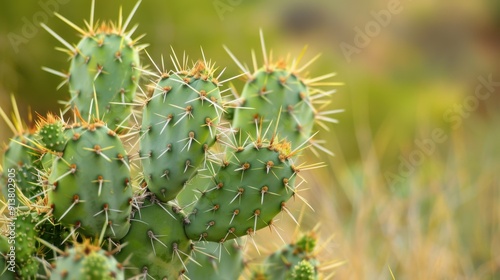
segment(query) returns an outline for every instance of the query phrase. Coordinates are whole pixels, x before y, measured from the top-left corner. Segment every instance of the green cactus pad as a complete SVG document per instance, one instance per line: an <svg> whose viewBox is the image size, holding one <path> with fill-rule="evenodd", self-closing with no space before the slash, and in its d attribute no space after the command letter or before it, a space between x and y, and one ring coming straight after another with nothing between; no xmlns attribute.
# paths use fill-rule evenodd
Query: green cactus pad
<svg viewBox="0 0 500 280"><path fill-rule="evenodd" d="M77 50L72 58L69 73L69 84L71 96L71 105L77 108L85 120L99 119L105 121L112 130L118 130L123 126L127 125L126 121L131 114L132 105L140 73L138 69L140 63L139 58L139 51L129 37L122 32L104 24L95 31L90 32L83 37L76 47Z"/></svg>
<svg viewBox="0 0 500 280"><path fill-rule="evenodd" d="M272 140L270 143L254 142L233 152L234 156L228 161L224 163L222 167L203 190L189 217L189 222L185 226L188 237L194 240L203 240L219 242L253 233L257 230L271 225L275 216L282 211L284 204L294 193L294 183L296 176L295 168L289 159L289 145L284 142L276 143Z"/></svg>
<svg viewBox="0 0 500 280"><path fill-rule="evenodd" d="M61 279L102 280L121 279L125 279L123 266L109 253L101 249L100 247L92 245L88 241L81 244L75 244L75 246L66 251L62 256L58 257L53 267L50 279L57 280Z"/></svg>
<svg viewBox="0 0 500 280"><path fill-rule="evenodd" d="M293 149L307 141L312 135L312 130L314 122L314 110L309 99L309 88L294 74L285 69L275 68L277 69L261 69L254 73L251 79L247 81L241 95L242 102L239 108L235 108L232 125L236 129L245 137L249 136L256 140L261 125L267 129L271 124L271 130L276 133L281 138L291 142Z"/></svg>
<svg viewBox="0 0 500 280"><path fill-rule="evenodd" d="M130 225L128 218L131 210L132 191L130 175L130 169L126 152L120 140L114 131L110 130L101 123L94 123L71 129L71 136L64 149L62 156L54 161L51 174L48 178L50 190L48 194L49 205L52 209L55 220L68 227L73 227L85 236L90 237L109 237L113 239L121 239L127 232Z"/></svg>
<svg viewBox="0 0 500 280"><path fill-rule="evenodd" d="M160 200L165 202L174 199L181 190L186 182L195 174L197 167L205 161L207 149L215 143L216 135L216 128L219 123L222 111L220 91L217 83L211 75L213 70L207 67L203 62L199 61L188 71L163 75L154 88L143 109L142 132L140 143L140 150L144 172L144 176L150 190L155 193Z"/></svg>
<svg viewBox="0 0 500 280"><path fill-rule="evenodd" d="M115 256L125 265L127 278L144 275L144 279L176 279L182 274L185 269L185 264L192 249L192 242L184 235L183 222L185 217L175 205L171 204L163 204L153 195L147 199L131 220L132 224L128 233L120 242L126 246Z"/></svg>

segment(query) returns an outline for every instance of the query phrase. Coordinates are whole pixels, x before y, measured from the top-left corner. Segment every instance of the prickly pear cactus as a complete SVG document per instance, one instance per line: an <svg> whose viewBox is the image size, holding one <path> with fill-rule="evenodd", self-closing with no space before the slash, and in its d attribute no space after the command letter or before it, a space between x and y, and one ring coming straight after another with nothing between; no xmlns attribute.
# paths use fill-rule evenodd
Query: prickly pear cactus
<svg viewBox="0 0 500 280"><path fill-rule="evenodd" d="M235 155L227 161L221 163L220 170L211 178L207 179L208 183L203 190L200 197L197 201L186 225L186 233L192 240L220 242L234 238L255 233L257 230L272 224L274 216L281 212L286 202L294 193L294 183L297 171L289 158L291 156L288 142L278 142L274 139L268 142L259 141L250 143L244 147L231 151Z"/></svg>
<svg viewBox="0 0 500 280"><path fill-rule="evenodd" d="M70 139L67 143L60 158L56 158L52 167L52 171L48 180L50 190L48 194L48 202L53 211L54 219L68 227L72 227L87 236L92 237L109 237L116 240L122 238L127 232L130 226L129 215L131 211L132 191L130 169L127 154L122 143L115 132L106 127L103 123L97 122L78 127L70 128L71 132Z"/></svg>
<svg viewBox="0 0 500 280"><path fill-rule="evenodd" d="M90 280L100 280L125 279L124 274L124 269L123 265L116 261L110 252L106 252L98 246L93 245L87 240L82 244L76 244L65 252L61 257L57 258L56 262L52 265L53 269L51 272L50 279L55 280L73 279Z"/></svg>
<svg viewBox="0 0 500 280"><path fill-rule="evenodd" d="M253 52L254 69L252 71L242 65L234 55L226 48L233 59L245 74L246 83L238 99L231 101L231 107L229 117L232 121L232 127L237 130L239 135L244 138L249 137L256 139L263 128L271 131L281 138L290 142L293 150L298 149L295 155L300 155L300 149L307 145L312 145L317 149L330 154L332 153L320 145L322 141L317 141L312 138L316 132L314 128L316 124L328 130L326 123L334 123L338 121L331 116L344 110L332 110L326 111L322 109L331 101L326 100L335 90L326 91L321 88L325 86L333 86L342 85L342 83L324 82L329 78L334 77L335 73L328 74L313 78L307 78L302 72L320 56L317 56L303 66L299 66L300 57L292 61L284 60L279 60L275 63L272 59L272 52L268 56L261 30L261 42L264 59L264 64L261 68L257 68L255 55ZM315 106L319 103L323 106Z"/></svg>
<svg viewBox="0 0 500 280"><path fill-rule="evenodd" d="M215 143L217 127L220 121L222 111L221 102L221 97L218 83L213 76L214 68L203 61L198 61L192 68L162 75L159 80L153 87L153 91L146 101L143 109L140 148L140 152L144 173L144 177L150 190L155 193L160 200L165 202L174 199L190 178L194 175L198 168L206 159L208 149Z"/></svg>
<svg viewBox="0 0 500 280"><path fill-rule="evenodd" d="M92 1L92 13L84 29L57 14L57 16L81 34L82 40L74 46L46 26L41 25L66 47L71 61L68 74L45 68L49 72L63 77L69 86L71 98L60 117L50 114L38 117L36 131L23 124L16 108L12 122L0 107L0 114L14 134L4 153L0 178L1 185L17 184L19 191L2 187L0 251L6 262L0 261L0 273L9 266L10 250L16 254L13 264L17 272L5 271L1 278L44 279L238 279L247 265L241 245L253 237L258 230L267 227L277 229L275 216L282 212L294 217L286 204L292 196L300 198L297 188L302 182L299 171L316 168L321 164L297 165L298 155L311 145L325 151L311 139L315 132L312 123L335 122L329 116L337 111L322 112L313 106L331 93L313 86L334 85L323 82L330 74L307 80L301 73L311 62L299 68L297 59L290 63L268 59L263 40L264 67L249 71L231 54L244 73L220 82L214 64L203 55L189 68L186 54L180 63L174 52L171 57L173 71L153 63L158 73L140 68L139 52L143 49L131 36L136 27L126 31L139 2L124 22L120 13L118 23L97 24L94 18L95 1ZM266 258L259 271L253 274L255 279L285 279L308 280L318 279L318 262L313 251L316 238L300 239ZM12 206L20 214L14 224L16 248L9 248L9 212ZM239 98L235 86L225 89L224 82L242 76L247 77ZM140 73L148 74L152 85L140 85ZM65 116L69 108L73 117ZM135 95L139 84L141 95Z"/></svg>

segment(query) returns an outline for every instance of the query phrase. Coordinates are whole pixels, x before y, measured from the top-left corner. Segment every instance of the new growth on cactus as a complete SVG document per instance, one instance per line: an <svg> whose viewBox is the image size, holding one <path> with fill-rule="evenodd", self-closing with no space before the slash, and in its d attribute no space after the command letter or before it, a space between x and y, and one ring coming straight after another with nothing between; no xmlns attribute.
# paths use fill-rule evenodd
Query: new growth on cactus
<svg viewBox="0 0 500 280"><path fill-rule="evenodd" d="M268 227L278 232L276 216L283 212L297 222L289 206L291 197L304 200L299 193L305 181L300 172L321 167L322 163L305 164L300 156L312 146L316 152L327 152L314 137L316 133L315 123L325 127L324 122L336 122L330 115L342 110L322 111L325 101L334 91L320 88L340 85L328 81L334 74L309 79L303 72L317 57L301 66L300 59L273 61L265 46L263 32L260 33L264 62L259 68L253 51L254 70L250 71L225 47L242 72L224 80L214 63L201 50L201 57L191 62L185 52L180 60L173 48L171 55L172 66L154 62L146 52L155 69L141 68L144 46L136 43L141 38L131 39L136 27L128 29L140 0L124 22L120 10L118 23L94 20L95 4L92 0L90 20L82 28L60 15L56 15L83 36L79 43L70 44L46 25L42 26L66 47L63 51L70 56L69 71L65 73L44 67L48 71L65 79L59 88L68 83L69 101L59 114L38 115L33 125L24 125L16 108L12 122L1 108L0 113L14 134L4 151L2 166L2 226L1 253L6 259L2 277L33 279L236 279L247 269L254 279L321 279L319 260L314 252L316 236L307 235L266 258L261 266L251 265L245 256L247 240L253 241L258 230ZM15 262L8 262L9 224L16 220ZM243 77L245 83L239 95L234 85L227 85L230 80ZM15 181L16 188L7 190L6 183Z"/></svg>

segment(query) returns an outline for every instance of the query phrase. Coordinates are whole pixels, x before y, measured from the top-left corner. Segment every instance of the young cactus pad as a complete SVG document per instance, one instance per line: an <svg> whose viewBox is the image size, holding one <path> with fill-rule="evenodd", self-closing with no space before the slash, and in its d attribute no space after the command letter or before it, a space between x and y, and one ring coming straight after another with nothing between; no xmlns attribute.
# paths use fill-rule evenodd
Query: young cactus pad
<svg viewBox="0 0 500 280"><path fill-rule="evenodd" d="M63 225L77 229L86 236L95 237L110 237L114 239L120 239L126 234L130 226L129 215L131 211L132 189L130 182L130 169L126 152L120 140L114 131L110 130L101 123L91 123L79 127L71 128L70 139L64 148L62 156L55 159L52 167L52 171L48 179L50 190L48 194L49 206L53 208L53 213L55 220L60 221Z"/></svg>

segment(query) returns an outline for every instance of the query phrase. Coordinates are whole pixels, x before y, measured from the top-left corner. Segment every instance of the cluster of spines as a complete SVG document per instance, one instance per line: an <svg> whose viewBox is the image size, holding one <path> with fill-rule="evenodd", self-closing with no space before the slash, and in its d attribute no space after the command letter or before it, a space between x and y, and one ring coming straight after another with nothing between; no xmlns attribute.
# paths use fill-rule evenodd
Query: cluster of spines
<svg viewBox="0 0 500 280"><path fill-rule="evenodd" d="M137 208L132 215L131 221L132 225L128 233L121 241L125 245L117 255L118 260L124 263L126 271L127 278L138 276L144 276L144 279L150 278L157 279L176 279L185 272L187 259L191 259L190 252L194 249L191 240L186 237L181 221L185 220L185 216L179 207L172 203L163 203L157 199L155 195L150 193L146 193L136 201Z"/></svg>

